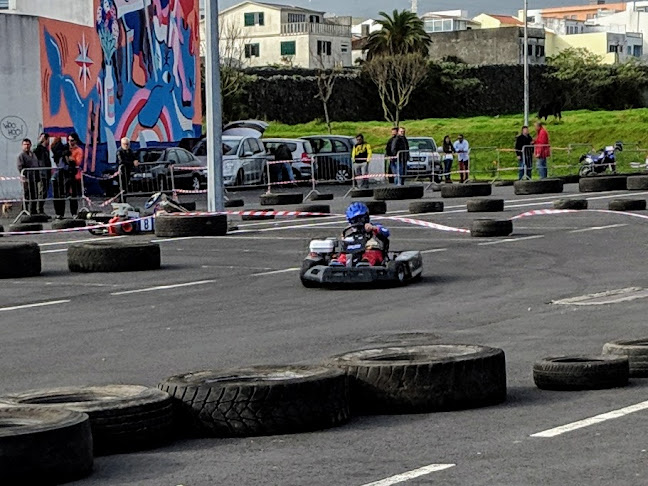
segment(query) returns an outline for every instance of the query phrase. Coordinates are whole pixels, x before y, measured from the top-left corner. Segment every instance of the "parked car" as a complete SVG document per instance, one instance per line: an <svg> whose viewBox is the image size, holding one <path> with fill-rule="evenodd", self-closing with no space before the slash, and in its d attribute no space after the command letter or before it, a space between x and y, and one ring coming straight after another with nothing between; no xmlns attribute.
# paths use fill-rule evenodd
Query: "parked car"
<svg viewBox="0 0 648 486"><path fill-rule="evenodd" d="M407 164L407 176L429 177L431 181L437 182L441 182L441 176L442 172L441 159L436 142L432 137L413 137L408 138L410 153L410 158Z"/></svg>
<svg viewBox="0 0 648 486"><path fill-rule="evenodd" d="M352 150L355 143L355 138L346 136L318 135L306 136L301 138L309 141L315 153L316 169L316 179L323 181L334 181L342 183L350 181L353 173L352 168Z"/></svg>
<svg viewBox="0 0 648 486"><path fill-rule="evenodd" d="M140 163L139 167L135 168L131 175L130 182L130 190L138 192L156 192L160 190L168 190L172 188L199 190L207 184L206 167L190 152L184 149L176 147L167 148L161 147L152 147L150 148L141 148L136 151L137 159ZM173 187L171 183L171 166L173 166ZM182 170L182 167L190 167L190 170Z"/></svg>
<svg viewBox="0 0 648 486"><path fill-rule="evenodd" d="M294 176L296 180L309 180L312 176L312 161L314 153L311 144L308 140L300 139L278 138L270 138L266 139L261 139L268 153L269 160L274 160L274 156L270 155L271 151L275 149L281 144L286 144L292 153L293 161L291 164Z"/></svg>

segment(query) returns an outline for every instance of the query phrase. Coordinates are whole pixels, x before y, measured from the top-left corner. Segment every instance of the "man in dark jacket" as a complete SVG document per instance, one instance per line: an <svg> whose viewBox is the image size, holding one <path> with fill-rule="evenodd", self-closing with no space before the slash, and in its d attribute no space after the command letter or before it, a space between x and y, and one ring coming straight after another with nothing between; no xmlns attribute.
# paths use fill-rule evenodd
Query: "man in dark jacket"
<svg viewBox="0 0 648 486"><path fill-rule="evenodd" d="M118 165L121 189L124 193L128 193L128 188L130 180L131 174L134 168L138 166L139 162L136 158L135 152L131 148L130 141L127 137L121 138L121 145L116 154L117 163ZM122 199L125 203L125 198Z"/></svg>
<svg viewBox="0 0 648 486"><path fill-rule="evenodd" d="M404 185L405 181L404 179L407 169L407 163L409 160L409 143L405 135L405 129L401 127L398 130L398 134L393 143L392 148L395 158L392 163L392 172L396 174L395 183L397 185Z"/></svg>
<svg viewBox="0 0 648 486"><path fill-rule="evenodd" d="M393 174L392 169L392 157L396 156L393 150L393 145L398 135L398 127L392 127L391 131L391 135L386 145L385 152L385 169L388 175L389 173L388 179L389 183L393 182L394 178L390 175Z"/></svg>
<svg viewBox="0 0 648 486"><path fill-rule="evenodd" d="M44 206L48 195L52 168L52 163L50 153L49 134L43 132L39 137L38 144L34 151L34 154L37 158L39 162L39 167L41 167L45 170L39 171L39 179L37 183L38 205L38 213L44 214Z"/></svg>
<svg viewBox="0 0 648 486"><path fill-rule="evenodd" d="M22 151L17 159L17 169L22 178L24 193L24 210L29 206L29 214L36 214L37 208L37 184L40 178L39 171L32 169L36 169L40 166L38 159L31 150L32 144L30 139L25 138L22 142Z"/></svg>
<svg viewBox="0 0 648 486"><path fill-rule="evenodd" d="M286 143L282 142L277 147L275 151L275 161L283 163L276 164L272 164L278 168L277 173L277 181L281 183L284 179L284 171L289 181L295 181L291 163L293 159L293 155L290 149Z"/></svg>
<svg viewBox="0 0 648 486"><path fill-rule="evenodd" d="M531 179L532 175L533 147L533 140L529 133L529 129L527 125L523 126L520 134L516 137L515 146L516 156L518 160L518 164L519 168L518 177L519 180L526 179Z"/></svg>

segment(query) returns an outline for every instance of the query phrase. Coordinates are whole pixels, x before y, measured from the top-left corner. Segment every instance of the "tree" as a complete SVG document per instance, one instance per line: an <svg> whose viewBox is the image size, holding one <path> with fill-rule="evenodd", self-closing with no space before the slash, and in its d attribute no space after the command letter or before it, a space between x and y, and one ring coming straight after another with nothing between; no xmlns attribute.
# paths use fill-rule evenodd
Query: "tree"
<svg viewBox="0 0 648 486"><path fill-rule="evenodd" d="M399 123L402 110L407 106L414 91L423 81L428 73L428 62L422 53L407 53L399 55L382 55L376 56L363 64L363 70L370 77L377 87L381 101L385 119L392 122L396 127Z"/></svg>
<svg viewBox="0 0 648 486"><path fill-rule="evenodd" d="M336 81L342 74L342 64L337 55L335 55L330 59L324 59L331 57L322 53L317 53L313 52L312 56L316 66L316 72L315 76L317 84L318 92L315 96L316 99L320 99L323 106L325 121L329 134L333 133L332 132L328 103L331 97ZM332 67L326 66L331 65Z"/></svg>
<svg viewBox="0 0 648 486"><path fill-rule="evenodd" d="M369 35L365 49L367 52L367 61L378 55L400 55L410 53L419 53L423 55L427 55L429 46L431 43L431 38L425 31L423 25L423 21L410 11L404 10L400 12L394 10L391 17L383 11L378 14L384 18L376 21L383 28L374 32Z"/></svg>

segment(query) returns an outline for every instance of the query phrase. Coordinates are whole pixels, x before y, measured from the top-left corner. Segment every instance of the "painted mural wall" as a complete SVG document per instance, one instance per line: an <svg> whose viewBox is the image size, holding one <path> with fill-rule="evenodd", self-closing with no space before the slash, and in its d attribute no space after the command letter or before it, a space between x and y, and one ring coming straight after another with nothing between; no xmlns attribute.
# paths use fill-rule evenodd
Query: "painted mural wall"
<svg viewBox="0 0 648 486"><path fill-rule="evenodd" d="M64 135L76 130L86 147L86 171L100 171L106 162L113 164L118 141L124 136L142 144L169 143L200 135L202 118L200 87L199 0L94 0L95 27L87 27L40 18L41 66L44 129L54 135Z"/></svg>

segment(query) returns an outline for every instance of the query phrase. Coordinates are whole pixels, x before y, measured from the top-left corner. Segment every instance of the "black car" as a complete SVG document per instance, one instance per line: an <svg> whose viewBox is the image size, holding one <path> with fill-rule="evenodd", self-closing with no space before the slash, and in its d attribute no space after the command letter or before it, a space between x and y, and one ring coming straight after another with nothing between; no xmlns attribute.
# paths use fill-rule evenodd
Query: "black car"
<svg viewBox="0 0 648 486"><path fill-rule="evenodd" d="M316 169L316 178L320 181L332 181L342 183L349 182L352 178L353 173L352 166L352 151L355 144L355 138L346 136L319 135L300 137L310 142L315 155Z"/></svg>
<svg viewBox="0 0 648 486"><path fill-rule="evenodd" d="M176 147L166 148L160 147L138 149L136 153L139 166L134 169L130 181L130 192L155 192L173 189L180 189L199 190L207 185L206 170L203 163L190 152L184 149ZM170 179L173 173L173 181Z"/></svg>

